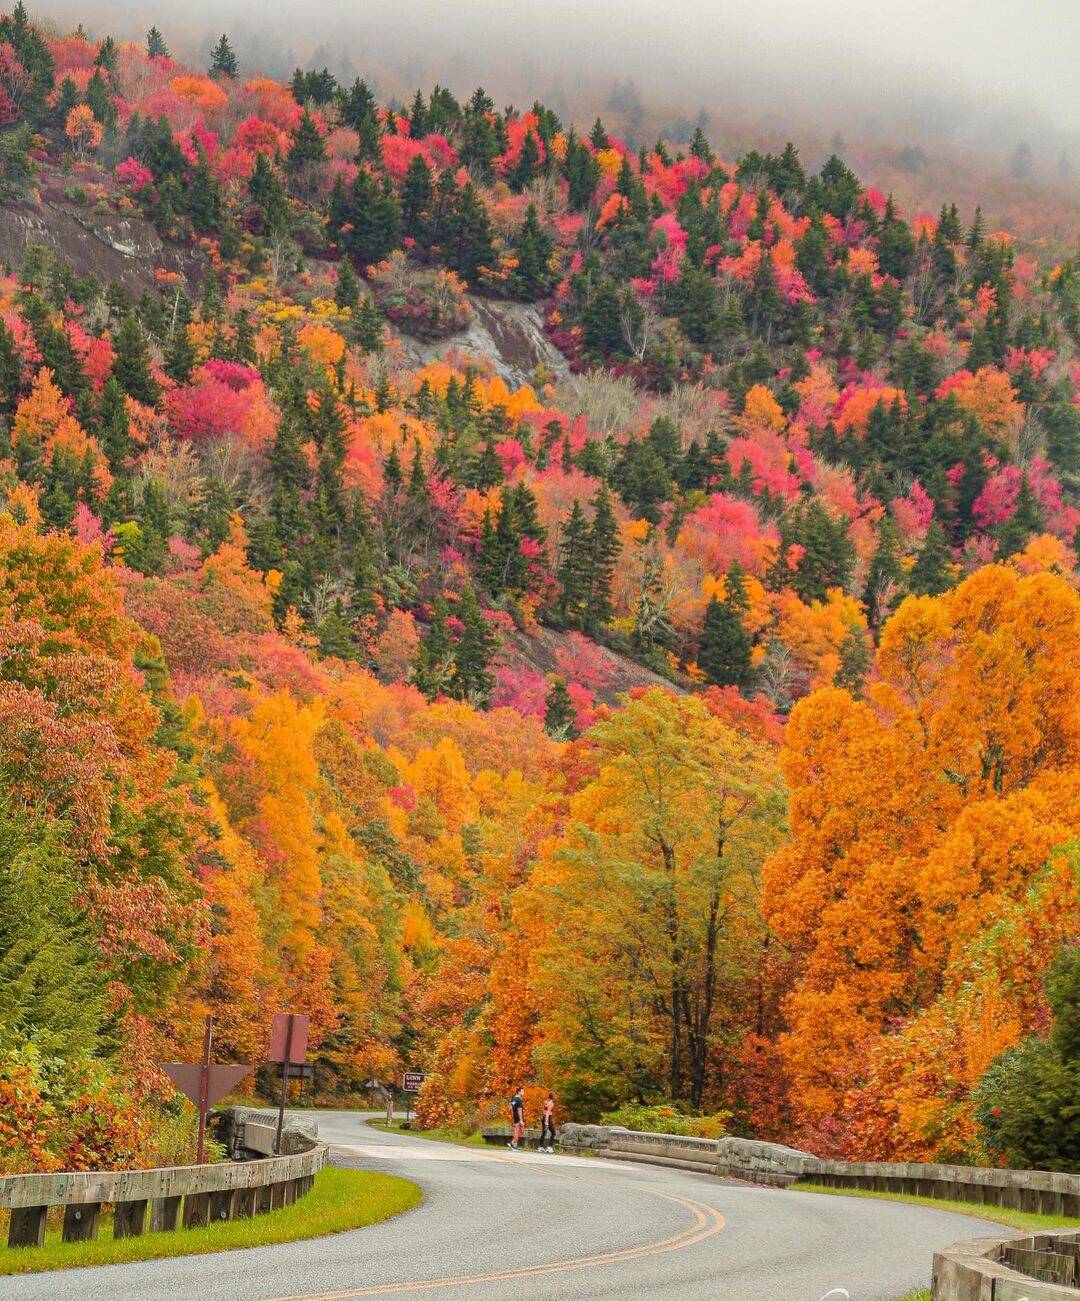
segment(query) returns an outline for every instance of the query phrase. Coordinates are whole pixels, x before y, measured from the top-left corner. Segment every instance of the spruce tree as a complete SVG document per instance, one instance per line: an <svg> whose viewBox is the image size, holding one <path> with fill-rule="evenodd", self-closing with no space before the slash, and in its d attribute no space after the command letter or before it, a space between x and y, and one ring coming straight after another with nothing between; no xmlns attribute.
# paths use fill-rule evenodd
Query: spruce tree
<svg viewBox="0 0 1080 1301"><path fill-rule="evenodd" d="M584 624L589 594L590 570L589 525L579 500L575 499L560 538L560 557L556 576L559 588L557 607L562 622L573 627L580 627Z"/></svg>
<svg viewBox="0 0 1080 1301"><path fill-rule="evenodd" d="M562 741L575 738L578 734L575 725L575 711L565 680L561 677L556 677L552 683L546 699L544 718L544 728L553 739Z"/></svg>
<svg viewBox="0 0 1080 1301"><path fill-rule="evenodd" d="M129 312L124 318L114 340L115 357L113 373L120 385L127 394L138 401L153 406L161 393L159 387L151 372L149 351L143 331L134 315Z"/></svg>
<svg viewBox="0 0 1080 1301"><path fill-rule="evenodd" d="M432 699L445 692L448 686L454 662L453 644L447 624L448 609L444 597L438 596L433 603L432 619L420 641L413 670L413 679L419 690Z"/></svg>
<svg viewBox="0 0 1080 1301"><path fill-rule="evenodd" d="M590 627L600 627L609 622L612 614L612 588L616 563L621 549L621 543L610 491L603 485L593 499L594 518L589 531L589 591L587 611L587 620Z"/></svg>
<svg viewBox="0 0 1080 1301"><path fill-rule="evenodd" d="M429 248L433 236L432 219L432 208L434 197L434 186L430 168L422 155L417 154L411 161L406 172L401 191L401 205L402 231L405 236L414 240L420 248Z"/></svg>
<svg viewBox="0 0 1080 1301"><path fill-rule="evenodd" d="M442 242L443 260L446 266L460 274L473 288L481 282L483 269L494 267L497 259L490 220L483 198L471 182L467 182L456 195L452 208L445 218L445 236Z"/></svg>
<svg viewBox="0 0 1080 1301"><path fill-rule="evenodd" d="M940 523L935 519L930 524L924 544L909 575L909 590L916 595L939 595L949 589L953 581L953 558Z"/></svg>
<svg viewBox="0 0 1080 1301"><path fill-rule="evenodd" d="M335 288L335 303L340 310L354 312L359 305L360 293L360 282L349 257L343 257L338 265L338 276Z"/></svg>
<svg viewBox="0 0 1080 1301"><path fill-rule="evenodd" d="M162 34L156 26L152 26L147 34L146 43L147 57L152 58L159 57L170 58L170 53Z"/></svg>
<svg viewBox="0 0 1080 1301"><path fill-rule="evenodd" d="M226 34L223 33L211 53L209 72L210 77L223 77L234 78L238 76L239 70L238 61Z"/></svg>
<svg viewBox="0 0 1080 1301"><path fill-rule="evenodd" d="M196 352L188 331L192 318L191 303L182 291L178 291L175 303L172 323L164 359L164 370L178 384L185 384L189 380L196 361Z"/></svg>
<svg viewBox="0 0 1080 1301"><path fill-rule="evenodd" d="M735 562L725 577L725 594L722 600L713 597L707 605L697 662L708 682L713 685L744 687L749 677L751 662L752 640L743 620L748 606L743 569Z"/></svg>
<svg viewBox="0 0 1080 1301"><path fill-rule="evenodd" d="M474 589L470 585L463 594L458 609L458 616L462 624L462 630L454 654L454 670L451 682L452 693L461 699L468 699L481 706L487 706L494 686L494 678L490 670L496 647L496 637L480 606Z"/></svg>
<svg viewBox="0 0 1080 1301"><path fill-rule="evenodd" d="M530 204L516 240L517 265L514 270L512 280L516 295L528 302L544 296L551 287L552 277L551 261L554 249L553 242L542 227L534 204Z"/></svg>

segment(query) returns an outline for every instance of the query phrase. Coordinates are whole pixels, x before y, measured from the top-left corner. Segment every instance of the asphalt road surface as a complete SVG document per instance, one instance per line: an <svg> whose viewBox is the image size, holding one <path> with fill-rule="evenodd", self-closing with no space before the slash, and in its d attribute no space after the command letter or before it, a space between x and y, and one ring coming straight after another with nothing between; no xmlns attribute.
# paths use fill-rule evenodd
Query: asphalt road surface
<svg viewBox="0 0 1080 1301"><path fill-rule="evenodd" d="M384 1224L305 1242L201 1256L0 1279L0 1297L104 1301L212 1298L224 1301L328 1301L346 1298L408 1296L484 1301L594 1301L599 1298L645 1298L664 1301L890 1301L917 1286L927 1286L934 1248L994 1231L983 1221L908 1204L752 1187L672 1169L591 1158L463 1147L384 1133L367 1126L361 1113L317 1113L320 1135L332 1145L334 1164L380 1170L412 1178L424 1189L424 1205Z"/></svg>

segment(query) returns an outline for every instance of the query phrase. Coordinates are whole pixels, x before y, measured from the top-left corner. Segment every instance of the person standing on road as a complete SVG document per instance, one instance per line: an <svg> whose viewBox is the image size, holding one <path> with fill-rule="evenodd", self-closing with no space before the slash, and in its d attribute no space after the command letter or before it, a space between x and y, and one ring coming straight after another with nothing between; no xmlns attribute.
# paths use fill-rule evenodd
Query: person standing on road
<svg viewBox="0 0 1080 1301"><path fill-rule="evenodd" d="M524 1134L525 1126L523 1094L525 1086L519 1085L511 1100L510 1105L513 1129L512 1139L507 1145L513 1150L517 1150Z"/></svg>
<svg viewBox="0 0 1080 1301"><path fill-rule="evenodd" d="M543 1104L543 1114L540 1147L541 1151L550 1154L554 1153L554 1144L556 1140L556 1130L553 1123L553 1117L555 1102L555 1096L553 1092L549 1092Z"/></svg>

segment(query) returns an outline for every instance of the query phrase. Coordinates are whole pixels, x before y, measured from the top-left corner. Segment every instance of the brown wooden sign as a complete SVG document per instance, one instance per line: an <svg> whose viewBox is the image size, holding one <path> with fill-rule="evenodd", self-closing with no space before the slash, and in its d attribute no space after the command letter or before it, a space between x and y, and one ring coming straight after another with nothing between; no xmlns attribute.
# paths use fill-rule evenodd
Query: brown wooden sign
<svg viewBox="0 0 1080 1301"><path fill-rule="evenodd" d="M211 1058L214 1017L207 1015L205 1020L201 1063L161 1063L161 1068L173 1082L197 1107L198 1116L197 1164L203 1164L205 1159L205 1137L207 1114L210 1107L223 1097L254 1068L249 1065L212 1065Z"/></svg>
<svg viewBox="0 0 1080 1301"><path fill-rule="evenodd" d="M215 1103L228 1094L254 1068L250 1065L212 1065L205 1067L199 1064L162 1063L161 1068L169 1077L179 1091L183 1093L198 1107L204 1099L206 1107L213 1107ZM207 1074L205 1096L203 1100L202 1083L204 1069Z"/></svg>
<svg viewBox="0 0 1080 1301"><path fill-rule="evenodd" d="M302 1062L306 1056L309 1022L309 1016L301 1014L275 1013L272 1024L270 1044L267 1060L271 1062Z"/></svg>

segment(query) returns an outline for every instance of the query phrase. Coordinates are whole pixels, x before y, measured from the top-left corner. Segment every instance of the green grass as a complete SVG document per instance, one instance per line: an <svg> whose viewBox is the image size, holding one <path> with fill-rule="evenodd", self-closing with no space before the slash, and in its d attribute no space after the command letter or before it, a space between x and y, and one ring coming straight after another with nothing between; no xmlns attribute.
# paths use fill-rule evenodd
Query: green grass
<svg viewBox="0 0 1080 1301"><path fill-rule="evenodd" d="M903 1298L898 1298L897 1301L932 1301L931 1293L929 1289L917 1289L905 1294Z"/></svg>
<svg viewBox="0 0 1080 1301"><path fill-rule="evenodd" d="M292 1205L247 1219L214 1224L207 1227L153 1233L117 1240L112 1237L111 1216L103 1216L97 1241L79 1243L61 1243L59 1228L48 1231L43 1247L16 1248L0 1247L0 1275L200 1254L296 1241L374 1224L417 1206L423 1199L419 1188L407 1180L381 1173L326 1167L317 1175L312 1191Z"/></svg>
<svg viewBox="0 0 1080 1301"><path fill-rule="evenodd" d="M832 1195L872 1198L909 1203L950 1211L1003 1224L1017 1229L1037 1231L1080 1226L1080 1221L1067 1216L1033 1213L1002 1207L909 1194L817 1185L810 1182L799 1182L791 1185L792 1190ZM911 1301L917 1301L925 1294L917 1292L912 1295Z"/></svg>
<svg viewBox="0 0 1080 1301"><path fill-rule="evenodd" d="M411 1125L407 1128L397 1119L389 1127L384 1120L369 1119L366 1123L372 1127L387 1132L392 1132L437 1141L472 1146L487 1146L481 1132L469 1133L461 1129L449 1128L420 1129Z"/></svg>

